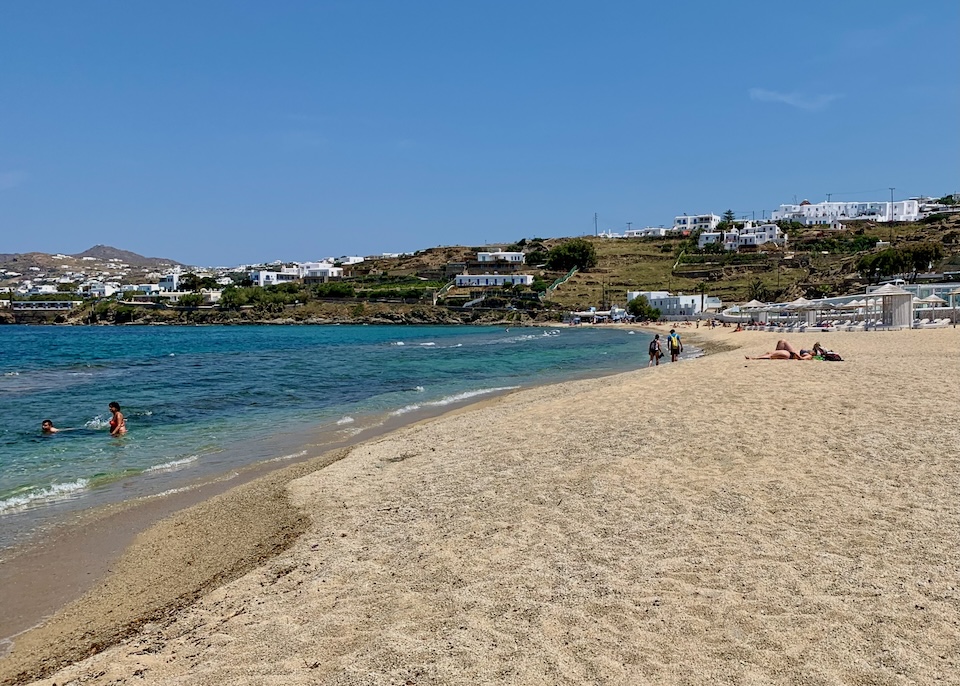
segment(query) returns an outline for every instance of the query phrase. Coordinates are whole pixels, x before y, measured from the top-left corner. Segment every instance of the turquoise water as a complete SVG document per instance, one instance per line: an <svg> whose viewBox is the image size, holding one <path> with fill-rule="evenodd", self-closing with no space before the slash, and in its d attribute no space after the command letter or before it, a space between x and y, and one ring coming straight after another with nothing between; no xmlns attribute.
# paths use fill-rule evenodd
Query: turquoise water
<svg viewBox="0 0 960 686"><path fill-rule="evenodd" d="M328 442L345 440L392 418L416 419L421 414L510 389L576 377L631 369L644 365L648 336L601 328L513 329L486 327L336 326L188 327L44 327L0 326L0 545L10 545L56 515L111 501L152 495L263 460L296 457L322 433ZM110 438L107 426L110 401L120 402L130 431L123 438ZM50 436L40 434L40 421L48 417L65 432Z"/></svg>

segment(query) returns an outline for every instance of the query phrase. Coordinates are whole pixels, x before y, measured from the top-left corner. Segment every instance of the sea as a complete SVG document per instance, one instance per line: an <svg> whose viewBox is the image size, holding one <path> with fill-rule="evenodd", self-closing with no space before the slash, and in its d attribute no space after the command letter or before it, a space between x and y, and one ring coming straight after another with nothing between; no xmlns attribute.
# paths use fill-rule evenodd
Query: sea
<svg viewBox="0 0 960 686"><path fill-rule="evenodd" d="M485 326L207 326L75 327L13 325L0 327L0 550L14 548L86 509L131 499L156 497L214 479L226 479L254 463L293 461L326 445L362 440L380 427L421 418L477 400L540 384L631 370L645 365L649 335L612 327L509 328ZM108 403L120 403L129 432L118 439L110 437ZM50 418L61 431L52 435L41 434L40 424Z"/></svg>

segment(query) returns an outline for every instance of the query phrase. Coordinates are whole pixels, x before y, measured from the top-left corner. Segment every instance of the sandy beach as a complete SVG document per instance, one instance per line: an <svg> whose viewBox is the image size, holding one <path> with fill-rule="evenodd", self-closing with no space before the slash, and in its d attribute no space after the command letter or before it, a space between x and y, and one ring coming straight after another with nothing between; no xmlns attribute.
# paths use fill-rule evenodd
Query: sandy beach
<svg viewBox="0 0 960 686"><path fill-rule="evenodd" d="M819 342L842 353L845 362L747 361L744 356L768 352L783 334L683 328L682 335L720 353L658 368L522 391L442 416L263 477L170 517L139 536L101 584L41 627L22 634L0 664L0 683L66 684L905 684L960 683L960 335L957 329L788 335L799 348Z"/></svg>

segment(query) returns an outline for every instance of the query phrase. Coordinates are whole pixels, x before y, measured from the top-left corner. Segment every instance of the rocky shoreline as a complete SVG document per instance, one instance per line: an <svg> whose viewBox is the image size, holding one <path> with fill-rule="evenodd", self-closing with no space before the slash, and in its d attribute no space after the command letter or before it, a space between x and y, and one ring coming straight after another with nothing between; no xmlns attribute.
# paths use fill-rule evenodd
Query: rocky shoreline
<svg viewBox="0 0 960 686"><path fill-rule="evenodd" d="M107 307L87 306L70 313L30 313L26 316L9 312L0 313L0 324L95 325L371 325L502 325L543 324L560 321L560 313L551 311L525 312L517 310L472 308L464 309L438 306L385 303L310 303L306 305L287 307L279 311L248 309L167 308L163 309L141 308L111 302Z"/></svg>

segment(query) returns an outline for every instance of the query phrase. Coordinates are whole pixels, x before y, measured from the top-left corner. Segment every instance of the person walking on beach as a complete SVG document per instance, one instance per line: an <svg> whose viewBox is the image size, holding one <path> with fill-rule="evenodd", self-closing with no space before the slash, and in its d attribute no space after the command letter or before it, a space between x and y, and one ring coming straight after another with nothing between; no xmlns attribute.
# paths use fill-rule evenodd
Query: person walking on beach
<svg viewBox="0 0 960 686"><path fill-rule="evenodd" d="M649 345L649 351L650 359L648 365L649 366L659 365L659 358L663 355L659 338L659 334L656 334L654 338Z"/></svg>
<svg viewBox="0 0 960 686"><path fill-rule="evenodd" d="M115 437L125 434L127 430L125 423L125 419L121 411L120 405L116 402L111 402L108 407L112 415L109 425L110 427L110 435Z"/></svg>
<svg viewBox="0 0 960 686"><path fill-rule="evenodd" d="M668 346L671 356L671 362L676 362L680 353L682 353L683 349L682 343L679 334L676 333L675 329L671 329L668 338Z"/></svg>

